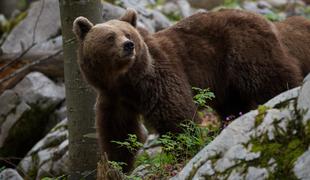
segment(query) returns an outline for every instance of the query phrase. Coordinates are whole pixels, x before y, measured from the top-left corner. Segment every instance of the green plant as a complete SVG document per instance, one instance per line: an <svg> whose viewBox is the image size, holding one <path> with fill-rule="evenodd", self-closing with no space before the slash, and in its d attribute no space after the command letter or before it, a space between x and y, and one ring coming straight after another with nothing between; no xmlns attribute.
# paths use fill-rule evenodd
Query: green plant
<svg viewBox="0 0 310 180"><path fill-rule="evenodd" d="M50 178L52 177L45 177L40 180L67 180L67 178L68 180L67 175L61 175L63 176L56 177Z"/></svg>
<svg viewBox="0 0 310 180"><path fill-rule="evenodd" d="M182 166L199 151L207 144L211 142L218 133L218 129L209 130L209 128L201 126L195 123L191 120L185 122L181 124L180 123L181 133L175 134L171 133L167 133L162 135L158 138L156 143L161 145L161 152L154 155L150 155L145 149L142 149L142 152L136 157L135 166L145 165L149 165L148 169L149 173L144 179L158 179L170 177L175 175L174 173L181 169ZM198 108L205 108L212 109L207 105L207 101L212 100L216 96L208 89L204 89L193 87L193 91L196 93L193 99ZM118 144L119 146L127 148L133 154L143 147L143 144L138 141L137 136L133 134L129 134L127 139L123 142L117 141L111 141L114 143ZM109 163L113 168L117 170L122 171L122 166L125 164L121 162L116 162L110 161ZM139 179L139 177L126 176L127 179Z"/></svg>
<svg viewBox="0 0 310 180"><path fill-rule="evenodd" d="M123 162L109 161L108 162L108 163L111 167L112 168L118 171L122 172L123 168L122 170L122 166L127 165L127 164Z"/></svg>
<svg viewBox="0 0 310 180"><path fill-rule="evenodd" d="M305 6L307 7L303 8L303 13L306 18L310 19L310 7L309 6Z"/></svg>
<svg viewBox="0 0 310 180"><path fill-rule="evenodd" d="M225 8L240 8L240 1L238 0L224 0L224 4L223 4Z"/></svg>
<svg viewBox="0 0 310 180"><path fill-rule="evenodd" d="M278 14L274 12L269 12L271 13L268 13L264 15L268 20L273 21L279 21L284 19Z"/></svg>
<svg viewBox="0 0 310 180"><path fill-rule="evenodd" d="M128 134L129 137L123 142L117 141L110 141L113 143L120 145L120 147L124 147L128 149L130 152L134 153L139 149L144 146L143 145L143 144L139 142L137 136L134 134Z"/></svg>
<svg viewBox="0 0 310 180"><path fill-rule="evenodd" d="M142 152L136 159L135 166L144 165L150 165L149 170L149 178L153 177L160 178L164 178L169 177L174 175L172 172L178 171L182 166L200 150L207 144L212 141L217 133L214 130L212 131L205 127L200 126L191 121L187 121L186 123L181 124L182 133L177 134L167 133L163 135L158 138L157 143L161 144L162 150L161 152L154 155L149 155L146 150L142 150ZM130 134L128 138L125 142L113 141L115 143L130 150L131 152L135 152L142 147L141 143L137 141L136 135ZM116 162L110 161L109 163L113 168L117 170L122 171L122 166L125 164L121 162ZM132 177L126 176L129 179L135 179Z"/></svg>
<svg viewBox="0 0 310 180"><path fill-rule="evenodd" d="M199 126L192 121L188 121L185 123L181 124L182 132L183 133L176 134L172 134L170 133L163 135L159 138L159 142L162 144L163 148L163 152L167 153L168 154L173 154L174 160L173 158L174 163L181 163L185 162L194 155L207 144L213 140L213 136L209 136L211 131L208 128Z"/></svg>
<svg viewBox="0 0 310 180"><path fill-rule="evenodd" d="M263 105L259 105L257 109L258 110L258 114L255 118L255 127L256 127L262 123L266 114L268 109L271 109L268 107Z"/></svg>
<svg viewBox="0 0 310 180"><path fill-rule="evenodd" d="M209 108L209 106L207 106L207 102L208 100L212 100L214 97L215 99L215 97L214 93L209 90L209 88L205 89L203 89L196 87L192 87L192 90L196 93L193 98L193 101L199 106L197 107L205 108Z"/></svg>

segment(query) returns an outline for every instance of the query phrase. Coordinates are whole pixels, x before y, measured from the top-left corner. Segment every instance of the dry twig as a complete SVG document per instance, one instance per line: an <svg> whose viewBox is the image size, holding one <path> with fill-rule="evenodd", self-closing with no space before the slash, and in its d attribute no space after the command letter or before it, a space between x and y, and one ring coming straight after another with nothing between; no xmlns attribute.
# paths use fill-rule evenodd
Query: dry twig
<svg viewBox="0 0 310 180"><path fill-rule="evenodd" d="M41 15L42 15L45 3L45 0L42 0L41 7L39 14L35 22L35 23L32 36L32 42L30 46L24 50L23 49L22 47L23 52L16 58L4 65L0 68L0 73L7 69L9 67L16 63L26 54L36 45L38 44L35 41L36 32L37 28Z"/></svg>
<svg viewBox="0 0 310 180"><path fill-rule="evenodd" d="M44 57L40 59L34 61L28 64L27 64L21 68L10 74L4 78L0 80L0 84L1 84L6 81L24 72L28 70L32 67L38 64L43 62L44 61L48 60L62 53L62 49L55 52L55 53L46 57Z"/></svg>

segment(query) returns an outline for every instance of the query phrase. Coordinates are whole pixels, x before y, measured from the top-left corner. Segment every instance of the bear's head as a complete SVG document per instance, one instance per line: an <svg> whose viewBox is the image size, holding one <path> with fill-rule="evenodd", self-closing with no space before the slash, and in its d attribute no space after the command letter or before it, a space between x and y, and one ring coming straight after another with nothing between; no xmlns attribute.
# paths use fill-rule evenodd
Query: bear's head
<svg viewBox="0 0 310 180"><path fill-rule="evenodd" d="M79 42L79 64L84 76L89 83L97 88L101 86L106 86L116 80L120 76L127 73L136 62L142 51L145 45L143 39L136 28L137 22L137 15L136 11L132 9L128 9L124 15L118 19L112 20L101 24L93 25L89 20L84 17L79 17L74 21L73 30Z"/></svg>

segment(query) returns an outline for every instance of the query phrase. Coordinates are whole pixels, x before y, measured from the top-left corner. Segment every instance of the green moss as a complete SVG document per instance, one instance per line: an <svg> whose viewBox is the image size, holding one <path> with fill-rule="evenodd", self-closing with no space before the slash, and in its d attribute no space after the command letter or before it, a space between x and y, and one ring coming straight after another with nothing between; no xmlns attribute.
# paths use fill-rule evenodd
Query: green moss
<svg viewBox="0 0 310 180"><path fill-rule="evenodd" d="M293 176L290 174L294 174L291 171L295 161L301 155L305 152L306 148L302 143L302 141L295 137L294 139L293 139L288 143L271 142L267 143L266 142L262 143L258 141L253 141L253 146L252 151L255 152L261 152L261 157L257 160L253 161L255 165L259 165L263 167L268 167L269 165L268 163L272 157L275 159L278 166L275 174L276 174L280 175L278 177L285 175L286 176Z"/></svg>
<svg viewBox="0 0 310 180"><path fill-rule="evenodd" d="M308 120L306 125L305 130L307 136L310 136L310 120Z"/></svg>
<svg viewBox="0 0 310 180"><path fill-rule="evenodd" d="M278 14L274 12L269 12L271 13L268 13L264 15L265 17L266 18L271 21L275 21L273 22L279 21L284 19Z"/></svg>
<svg viewBox="0 0 310 180"><path fill-rule="evenodd" d="M32 165L27 174L24 174L25 177L29 177L31 179L36 179L37 174L39 166L39 156L38 158L37 154L35 154L31 156Z"/></svg>
<svg viewBox="0 0 310 180"><path fill-rule="evenodd" d="M240 0L224 0L224 7L229 8L240 8Z"/></svg>
<svg viewBox="0 0 310 180"><path fill-rule="evenodd" d="M280 177L284 177L288 179L297 179L292 171L294 166L294 162L308 149L310 142L310 137L308 131L309 125L305 128L302 122L303 113L301 113L295 108L291 114L291 119L287 119L288 123L287 127L288 127L285 133L276 123L275 126L275 138L272 140L270 140L264 135L258 139L257 138L250 141L250 144L252 144L252 152L261 152L261 157L250 162L250 164L263 167L270 167L269 162L271 158L275 159L275 162L277 165L274 172L270 173L269 179L276 179ZM264 111L261 109L260 114Z"/></svg>
<svg viewBox="0 0 310 180"><path fill-rule="evenodd" d="M9 20L6 24L3 25L3 27L0 27L0 34L5 32L8 33L18 24L27 16L27 12L21 12L21 13L17 15L14 19Z"/></svg>
<svg viewBox="0 0 310 180"><path fill-rule="evenodd" d="M260 105L257 110L258 110L258 114L255 118L255 127L259 126L263 121L267 112L268 109L270 109L269 107L262 105Z"/></svg>
<svg viewBox="0 0 310 180"><path fill-rule="evenodd" d="M294 149L299 148L297 147L301 144L301 140L297 139L293 139L288 145L289 150L290 149Z"/></svg>
<svg viewBox="0 0 310 180"><path fill-rule="evenodd" d="M68 179L68 175L60 175L62 176L54 177L44 177L40 180L67 180Z"/></svg>
<svg viewBox="0 0 310 180"><path fill-rule="evenodd" d="M249 161L242 160L242 161L236 163L233 167L229 168L224 172L220 173L217 172L217 177L222 176L227 176L231 174L234 169L239 169L241 174L246 174L246 172L241 172L242 170L246 171L248 167L252 167L265 168L270 171L268 179L297 179L293 171L294 164L297 159L307 150L310 144L310 122L306 123L306 127L303 123L303 117L305 113L300 111L296 108L295 102L292 107L293 109L289 117L291 119L277 119L273 121L274 131L274 140L269 140L267 132L263 134L259 137L253 137L248 143L244 144L245 148L251 146L251 152L257 153L260 152L260 157L256 159ZM265 117L266 113L269 108L265 106L259 106L258 110L258 114L255 120L255 125L257 126L262 123ZM283 129L284 128L278 124L282 121L288 121L287 128ZM220 157L216 157L215 159L212 159L212 164L215 164ZM286 108L290 104L285 104ZM271 162L271 159L274 159L274 162ZM271 170L270 167L275 167ZM284 108L283 106L280 108Z"/></svg>
<svg viewBox="0 0 310 180"><path fill-rule="evenodd" d="M173 13L165 14L168 19L174 22L180 21L182 18L180 13L178 12L171 12Z"/></svg>

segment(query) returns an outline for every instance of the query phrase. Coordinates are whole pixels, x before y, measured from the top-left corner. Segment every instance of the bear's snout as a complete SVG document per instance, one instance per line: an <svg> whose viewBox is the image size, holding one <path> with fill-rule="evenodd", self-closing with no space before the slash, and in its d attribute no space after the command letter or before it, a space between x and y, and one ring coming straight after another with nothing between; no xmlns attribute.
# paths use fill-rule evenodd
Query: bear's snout
<svg viewBox="0 0 310 180"><path fill-rule="evenodd" d="M133 42L129 40L125 42L124 41L123 48L124 52L126 52L129 56L133 51L135 46Z"/></svg>

